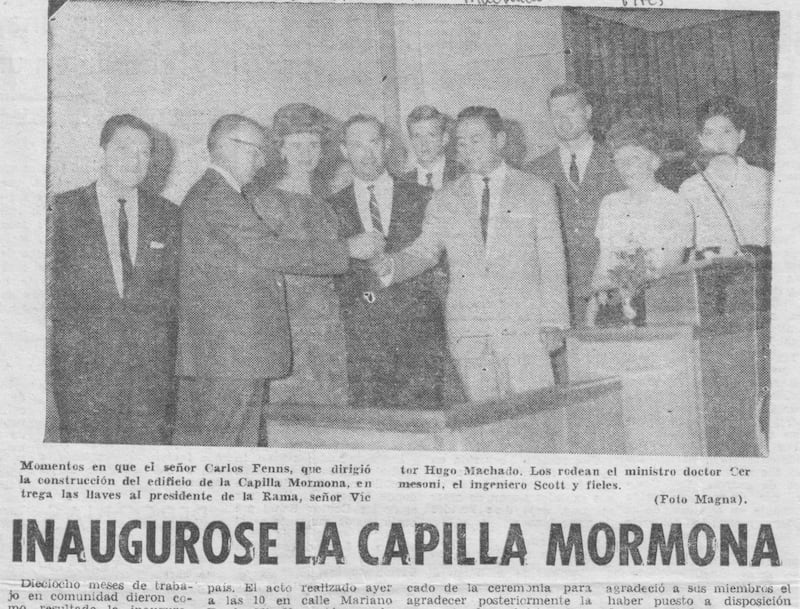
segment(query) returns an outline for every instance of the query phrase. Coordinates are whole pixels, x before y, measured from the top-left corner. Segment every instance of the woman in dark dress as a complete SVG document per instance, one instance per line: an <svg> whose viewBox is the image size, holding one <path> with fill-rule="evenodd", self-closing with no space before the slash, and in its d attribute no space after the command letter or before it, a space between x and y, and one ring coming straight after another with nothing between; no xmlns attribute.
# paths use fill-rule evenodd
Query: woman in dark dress
<svg viewBox="0 0 800 609"><path fill-rule="evenodd" d="M339 300L331 277L286 275L285 280L292 344L293 359L291 377L270 383L270 400L272 404L287 403L343 406L347 405L347 381L345 335L339 313ZM267 209L273 206L282 211L280 233L288 237L337 239L337 219L320 192L317 170L322 158L327 136L332 130L329 117L313 106L298 103L282 107L274 115L273 130L281 161L282 175L259 196Z"/></svg>

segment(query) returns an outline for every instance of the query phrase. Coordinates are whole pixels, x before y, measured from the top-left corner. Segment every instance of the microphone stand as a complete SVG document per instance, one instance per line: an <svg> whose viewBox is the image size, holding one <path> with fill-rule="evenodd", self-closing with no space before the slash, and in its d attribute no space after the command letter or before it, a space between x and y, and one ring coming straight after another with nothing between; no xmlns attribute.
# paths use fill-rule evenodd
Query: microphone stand
<svg viewBox="0 0 800 609"><path fill-rule="evenodd" d="M744 255L744 252L736 230L731 217L725 205L723 198L718 192L706 175L697 160L695 159L691 165L697 170L707 186L711 191L713 195L724 215L734 240L736 250L734 255Z"/></svg>

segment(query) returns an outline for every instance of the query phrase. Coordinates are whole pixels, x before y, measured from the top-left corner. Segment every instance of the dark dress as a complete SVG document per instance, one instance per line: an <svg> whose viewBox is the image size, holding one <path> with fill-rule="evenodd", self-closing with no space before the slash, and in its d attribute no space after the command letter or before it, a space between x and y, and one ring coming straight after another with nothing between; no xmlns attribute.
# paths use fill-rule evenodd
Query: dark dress
<svg viewBox="0 0 800 609"><path fill-rule="evenodd" d="M269 402L347 406L347 393L346 341L339 310L339 300L332 277L319 277L300 275L285 275L285 284L291 336L292 356L291 376L271 382ZM277 205L285 210L284 224L280 229L281 235L288 238L337 239L337 218L327 202L313 195L286 191L273 187L262 194L261 198L272 197Z"/></svg>

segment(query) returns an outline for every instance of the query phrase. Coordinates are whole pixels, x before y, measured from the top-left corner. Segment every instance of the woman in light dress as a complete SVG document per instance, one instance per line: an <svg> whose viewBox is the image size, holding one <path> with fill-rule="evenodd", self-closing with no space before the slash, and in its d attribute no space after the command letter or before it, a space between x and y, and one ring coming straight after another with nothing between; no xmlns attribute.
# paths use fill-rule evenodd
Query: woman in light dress
<svg viewBox="0 0 800 609"><path fill-rule="evenodd" d="M744 107L731 96L717 96L701 104L697 113L698 137L705 156L710 158L707 167L685 181L680 188L680 194L693 208L696 222L695 249L701 257L734 255L748 249L767 249L770 245L772 177L770 172L747 163L738 153L746 137L746 113Z"/></svg>
<svg viewBox="0 0 800 609"><path fill-rule="evenodd" d="M595 234L599 242L600 252L593 278L593 294L587 310L587 324L591 326L618 323L624 319L618 314L623 311L630 320L630 307L637 308L642 306L635 293L625 294L615 302L609 302L609 296L619 296L620 286L615 278L615 270L627 264L636 256L642 257L648 276L655 276L666 268L680 264L693 240L693 220L691 210L685 201L657 181L655 175L661 163L659 155L662 140L658 135L638 122L630 121L614 125L607 136L614 153L614 162L627 187L625 190L607 195L601 202ZM625 301L632 297L635 302Z"/></svg>

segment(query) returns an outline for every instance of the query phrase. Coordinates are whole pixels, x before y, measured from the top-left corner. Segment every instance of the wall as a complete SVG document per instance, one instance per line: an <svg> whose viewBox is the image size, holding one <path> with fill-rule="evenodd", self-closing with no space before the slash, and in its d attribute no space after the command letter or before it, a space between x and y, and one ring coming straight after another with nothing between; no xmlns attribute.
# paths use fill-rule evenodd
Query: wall
<svg viewBox="0 0 800 609"><path fill-rule="evenodd" d="M405 117L412 108L423 103L429 103L453 115L467 105L488 105L496 107L504 117L518 121L525 129L529 156L534 156L550 148L554 142L547 116L546 100L551 87L565 79L565 62L561 8L508 7L500 10L491 6L419 6L395 5L395 14L401 115Z"/></svg>
<svg viewBox="0 0 800 609"><path fill-rule="evenodd" d="M140 116L168 135L174 157L171 170L165 177L164 194L177 202L203 170L207 159L204 142L209 126L221 113L242 112L270 124L273 111L288 101L307 101L342 119L358 111L374 113L395 125L417 103L430 102L453 114L467 104L488 103L525 125L530 147L541 149L552 142L543 109L546 91L565 74L560 9L526 9L494 10L484 7L431 7L355 5L223 4L184 2L71 1L62 8L51 23L51 112L49 174L51 193L85 184L94 179L99 155L97 140L103 121L112 114L130 112ZM386 45L388 35L394 30L395 43Z"/></svg>

